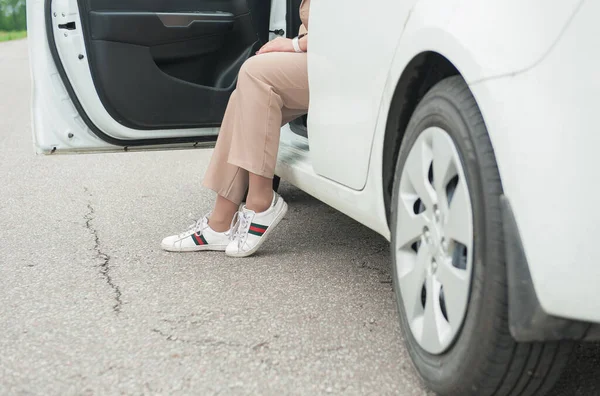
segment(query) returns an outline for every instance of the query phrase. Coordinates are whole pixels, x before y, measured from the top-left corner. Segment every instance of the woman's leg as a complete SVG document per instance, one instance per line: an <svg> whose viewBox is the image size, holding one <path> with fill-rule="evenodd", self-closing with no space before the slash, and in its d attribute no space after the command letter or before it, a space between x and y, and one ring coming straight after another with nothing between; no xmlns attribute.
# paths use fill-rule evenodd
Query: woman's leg
<svg viewBox="0 0 600 396"><path fill-rule="evenodd" d="M273 178L269 178L252 173L249 174L249 184L248 197L246 203L246 208L258 213L266 211L271 206L273 199Z"/></svg>
<svg viewBox="0 0 600 396"><path fill-rule="evenodd" d="M308 108L308 80L306 54L284 53L271 53L253 57L246 61L240 71L238 78L237 88L232 95L225 114L216 146L203 184L233 204L227 205L221 198L210 219L216 223L224 221L223 217L229 217L232 206L240 204L250 184L247 202L250 208L262 209L272 198L272 183L279 142L280 127L295 117L305 113Z"/></svg>
<svg viewBox="0 0 600 396"><path fill-rule="evenodd" d="M232 117L235 112L236 100L237 96L235 90L231 97L213 155L207 172L204 181L205 186L217 192L217 196L214 208L210 215L209 224L214 231L224 232L229 229L233 217L238 210L243 196L251 185L246 204L249 209L259 212L266 210L271 203L273 198L272 179L249 173L245 170L232 165L227 162L230 149L232 132ZM305 112L283 108L282 113L282 126ZM253 182L249 183L248 176Z"/></svg>
<svg viewBox="0 0 600 396"><path fill-rule="evenodd" d="M162 247L170 251L221 250L225 241L229 236L229 225L249 186L246 210L239 214L247 221L249 214L259 220L259 231L251 230L249 222L244 232L254 234L243 238L245 244L235 251L227 251L228 255L243 256L251 254L259 247L268 228L276 225L287 209L287 204L278 196L273 194L272 183L277 155L281 125L306 112L308 107L308 80L306 66L306 54L280 53L270 53L251 58L243 66L239 74L237 88L232 95L227 108L214 152L203 184L218 194L214 209L209 219L202 219L187 232L164 239Z"/></svg>
<svg viewBox="0 0 600 396"><path fill-rule="evenodd" d="M248 191L248 198L246 203L246 207L256 212L264 212L270 205L273 198L273 179L257 175L238 168L235 174L242 173L244 177L234 177L229 189L229 199L219 194L217 196L214 208L210 216L209 224L213 230L220 232L225 232L230 228L232 219L235 214L239 209L240 202L233 202L230 199L236 199L239 195L239 191ZM304 113L292 110L284 108L282 112L283 116L282 126ZM226 184L227 178L222 174L213 170L206 175L211 181L211 185L215 185L215 180L219 180L219 184ZM214 165L211 169L219 169L217 157L213 156ZM220 139L220 134L217 145L221 148L226 146L222 143L227 139ZM226 158L219 149L221 161L226 161ZM230 164L226 163L220 163L221 167L229 168ZM249 180L246 179L245 175L249 175ZM221 130L227 135L226 130Z"/></svg>
<svg viewBox="0 0 600 396"><path fill-rule="evenodd" d="M208 224L214 231L219 232L225 232L230 229L232 220L235 214L239 209L239 205L219 195L217 195L213 211L211 212Z"/></svg>
<svg viewBox="0 0 600 396"><path fill-rule="evenodd" d="M279 145L281 125L286 121L284 111L299 115L307 112L309 98L306 54L286 53L268 53L251 58L244 64L239 74L237 90L238 95L233 132L228 160L229 164L234 165L249 172L249 191L246 205L239 211L239 222L233 239L226 249L226 254L235 257L245 257L251 255L258 250L265 239L279 223L287 211L287 203L278 195L273 193L272 184Z"/></svg>
<svg viewBox="0 0 600 396"><path fill-rule="evenodd" d="M234 191L234 200L238 195L238 191L248 191L248 198L246 203L246 207L256 212L262 212L269 208L273 198L273 179L246 172L245 170L239 169L244 175L249 174L249 181L244 177L234 178L230 191ZM215 205L210 217L209 224L213 230L220 232L225 232L230 228L232 219L235 214L239 209L240 202L234 202L221 195L217 194ZM302 114L297 111L284 108L282 112L283 116L282 126L286 124ZM226 180L223 176L219 177L222 183ZM216 179L215 175L210 178ZM232 198L231 192L228 196Z"/></svg>
<svg viewBox="0 0 600 396"><path fill-rule="evenodd" d="M246 205L247 208L258 213L263 212L268 209L272 202L274 193L273 188L273 177L266 177L249 172L249 187ZM286 108L282 108L282 127L302 115L306 114L306 110L294 110Z"/></svg>
<svg viewBox="0 0 600 396"><path fill-rule="evenodd" d="M277 157L281 126L297 116L307 112L309 101L307 59L306 54L286 53L268 53L251 58L243 66L239 73L237 91L237 103L228 163L249 171L249 188L246 208L258 213L268 209L273 199L272 183Z"/></svg>
<svg viewBox="0 0 600 396"><path fill-rule="evenodd" d="M238 108L239 95L236 89L232 94L229 101L219 133L215 148L211 158L210 163L204 178L203 185L208 188L216 192L219 196L228 200L237 206L239 206L248 187L248 172L235 165L228 163L228 158L232 142L236 116Z"/></svg>
<svg viewBox="0 0 600 396"><path fill-rule="evenodd" d="M204 217L186 231L180 234L169 236L161 242L162 249L177 252L208 250L224 250L230 241L229 229L234 215L239 209L239 205L248 185L248 172L227 162L232 138L233 124L236 109L237 95L235 90L231 96L208 170L205 176L204 185L218 193L214 208L210 214L210 218Z"/></svg>

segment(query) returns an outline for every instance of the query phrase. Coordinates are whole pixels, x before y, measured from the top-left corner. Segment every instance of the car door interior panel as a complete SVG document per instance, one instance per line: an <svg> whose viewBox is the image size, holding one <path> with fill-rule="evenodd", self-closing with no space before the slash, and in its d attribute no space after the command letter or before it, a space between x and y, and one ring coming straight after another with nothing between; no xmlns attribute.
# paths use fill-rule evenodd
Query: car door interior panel
<svg viewBox="0 0 600 396"><path fill-rule="evenodd" d="M139 12L90 12L89 17L92 40L101 40L148 46L152 46L177 42L215 35L224 36L233 28L235 17L232 13L218 12L163 13Z"/></svg>
<svg viewBox="0 0 600 396"><path fill-rule="evenodd" d="M300 17L299 10L302 0L287 0L287 8L288 12L286 16L287 32L287 37L291 38L295 37L302 23Z"/></svg>
<svg viewBox="0 0 600 396"><path fill-rule="evenodd" d="M78 0L91 73L98 95L106 109L113 118L126 127L143 130L178 128L214 127L220 124L230 95L234 88L240 67L269 37L270 2L256 0L107 0Z"/></svg>

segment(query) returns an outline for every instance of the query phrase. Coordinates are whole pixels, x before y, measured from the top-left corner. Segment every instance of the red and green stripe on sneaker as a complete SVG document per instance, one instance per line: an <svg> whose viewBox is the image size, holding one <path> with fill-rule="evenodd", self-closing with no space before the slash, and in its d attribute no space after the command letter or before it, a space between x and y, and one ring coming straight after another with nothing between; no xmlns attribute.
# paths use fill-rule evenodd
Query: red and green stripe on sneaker
<svg viewBox="0 0 600 396"><path fill-rule="evenodd" d="M196 246L201 246L209 244L203 235L198 233L195 233L191 236Z"/></svg>
<svg viewBox="0 0 600 396"><path fill-rule="evenodd" d="M212 250L217 251L224 251L231 240L230 232L223 233L214 231L208 224L208 215L197 221L181 234L169 236L162 241L161 246L164 250L172 252L188 252Z"/></svg>
<svg viewBox="0 0 600 396"><path fill-rule="evenodd" d="M267 231L268 227L257 223L251 223L250 227L248 232L253 235L261 237Z"/></svg>

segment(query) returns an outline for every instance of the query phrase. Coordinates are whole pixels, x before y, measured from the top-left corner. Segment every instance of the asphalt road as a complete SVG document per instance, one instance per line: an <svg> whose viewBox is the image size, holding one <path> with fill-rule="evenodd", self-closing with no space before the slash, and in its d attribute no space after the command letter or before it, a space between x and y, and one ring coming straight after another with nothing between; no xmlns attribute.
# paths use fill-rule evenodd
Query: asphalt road
<svg viewBox="0 0 600 396"><path fill-rule="evenodd" d="M41 157L33 154L30 123L30 88L26 41L0 44L0 316L0 395L90 395L113 394L212 395L270 394L427 395L413 369L403 345L391 288L387 242L371 231L284 182L280 192L291 205L289 215L256 257L243 260L229 259L219 253L171 254L161 251L158 244L164 235L179 232L211 207L213 197L200 185L211 151L188 151ZM556 395L592 395L600 393L600 348L596 346L582 346Z"/></svg>

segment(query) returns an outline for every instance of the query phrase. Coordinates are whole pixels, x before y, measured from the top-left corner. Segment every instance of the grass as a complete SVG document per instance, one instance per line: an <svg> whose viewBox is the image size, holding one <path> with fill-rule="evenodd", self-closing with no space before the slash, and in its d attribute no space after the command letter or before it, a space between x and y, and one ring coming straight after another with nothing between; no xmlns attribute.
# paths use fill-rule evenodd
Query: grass
<svg viewBox="0 0 600 396"><path fill-rule="evenodd" d="M0 42L14 40L21 39L27 37L27 32L25 31L12 31L10 32L0 31Z"/></svg>

